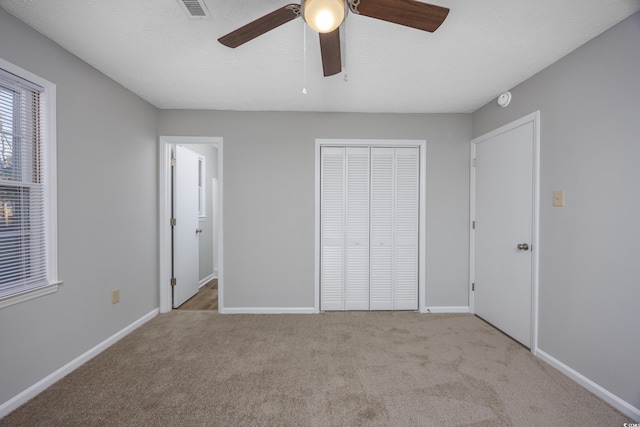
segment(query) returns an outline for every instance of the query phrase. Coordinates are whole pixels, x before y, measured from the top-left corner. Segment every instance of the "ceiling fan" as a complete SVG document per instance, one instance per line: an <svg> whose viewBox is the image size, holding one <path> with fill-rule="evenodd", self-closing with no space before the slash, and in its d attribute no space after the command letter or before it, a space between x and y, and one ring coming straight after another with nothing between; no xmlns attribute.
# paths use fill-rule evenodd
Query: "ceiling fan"
<svg viewBox="0 0 640 427"><path fill-rule="evenodd" d="M220 43L232 48L239 46L298 17L302 17L306 23L319 33L324 76L330 76L340 73L342 69L341 60L339 27L348 12L430 32L434 32L442 23L449 13L449 9L415 0L301 0L301 4L289 4L257 19L218 39Z"/></svg>

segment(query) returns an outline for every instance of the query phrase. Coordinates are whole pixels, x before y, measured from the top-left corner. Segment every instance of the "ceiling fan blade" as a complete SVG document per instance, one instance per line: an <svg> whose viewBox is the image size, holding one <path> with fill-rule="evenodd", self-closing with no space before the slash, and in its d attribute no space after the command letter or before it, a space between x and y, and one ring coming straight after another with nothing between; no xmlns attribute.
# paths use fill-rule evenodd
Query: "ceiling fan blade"
<svg viewBox="0 0 640 427"><path fill-rule="evenodd" d="M340 27L329 33L319 33L320 39L320 44L324 75L325 77L337 74L342 71L341 59L340 36Z"/></svg>
<svg viewBox="0 0 640 427"><path fill-rule="evenodd" d="M352 7L352 11L361 15L378 19L393 23L426 31L433 32L440 26L447 16L449 12L448 8L421 2L416 0L361 0L360 3Z"/></svg>
<svg viewBox="0 0 640 427"><path fill-rule="evenodd" d="M229 47L234 48L239 46L300 16L300 8L299 4L289 4L257 19L218 39L219 42Z"/></svg>

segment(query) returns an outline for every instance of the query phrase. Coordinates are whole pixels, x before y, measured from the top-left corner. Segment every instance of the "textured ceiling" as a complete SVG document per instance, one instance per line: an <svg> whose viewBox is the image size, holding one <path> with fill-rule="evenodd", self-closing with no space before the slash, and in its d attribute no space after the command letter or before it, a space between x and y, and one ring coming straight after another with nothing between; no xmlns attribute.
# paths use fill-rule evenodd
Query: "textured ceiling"
<svg viewBox="0 0 640 427"><path fill-rule="evenodd" d="M205 0L213 19L190 20L177 0L0 0L1 7L146 100L160 108L271 111L400 112L472 112L640 9L640 0L435 0L430 2L452 9L449 16L435 33L428 33L349 13L343 28L343 73L327 78L322 76L318 37L298 18L235 49L227 48L216 41L219 37L263 15L287 4L288 0Z"/></svg>

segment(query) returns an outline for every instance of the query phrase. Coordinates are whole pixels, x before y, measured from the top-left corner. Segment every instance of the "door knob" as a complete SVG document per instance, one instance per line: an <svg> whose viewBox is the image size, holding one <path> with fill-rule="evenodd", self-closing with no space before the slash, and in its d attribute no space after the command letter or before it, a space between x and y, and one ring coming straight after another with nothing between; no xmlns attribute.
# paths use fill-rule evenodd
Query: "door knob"
<svg viewBox="0 0 640 427"><path fill-rule="evenodd" d="M526 243L521 243L523 244L518 244L517 247L519 250L523 250L525 251L529 250L529 245Z"/></svg>
<svg viewBox="0 0 640 427"><path fill-rule="evenodd" d="M196 233L202 233L203 230L199 228L197 228L196 231Z"/></svg>

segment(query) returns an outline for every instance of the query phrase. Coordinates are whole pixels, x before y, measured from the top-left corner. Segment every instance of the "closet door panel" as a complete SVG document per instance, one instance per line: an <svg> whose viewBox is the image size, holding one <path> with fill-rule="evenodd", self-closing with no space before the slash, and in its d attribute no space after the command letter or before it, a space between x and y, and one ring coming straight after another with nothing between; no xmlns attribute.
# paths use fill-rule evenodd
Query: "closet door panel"
<svg viewBox="0 0 640 427"><path fill-rule="evenodd" d="M321 256L320 264L321 268L321 310L345 310L344 300L345 228L345 149L340 147L322 147L321 154Z"/></svg>
<svg viewBox="0 0 640 427"><path fill-rule="evenodd" d="M371 264L370 275L370 310L393 310L393 257L393 234L394 212L393 205L394 191L394 148L372 147L371 152L371 204L370 208L371 222L370 260Z"/></svg>
<svg viewBox="0 0 640 427"><path fill-rule="evenodd" d="M346 152L346 219L345 306L345 310L369 310L369 176L369 147L347 147Z"/></svg>
<svg viewBox="0 0 640 427"><path fill-rule="evenodd" d="M396 148L395 159L395 179L394 232L394 310L418 310L418 245L419 223L419 156L417 147L410 148Z"/></svg>

